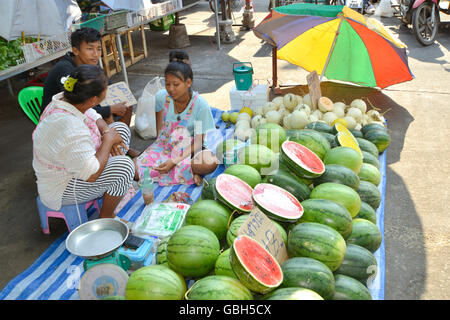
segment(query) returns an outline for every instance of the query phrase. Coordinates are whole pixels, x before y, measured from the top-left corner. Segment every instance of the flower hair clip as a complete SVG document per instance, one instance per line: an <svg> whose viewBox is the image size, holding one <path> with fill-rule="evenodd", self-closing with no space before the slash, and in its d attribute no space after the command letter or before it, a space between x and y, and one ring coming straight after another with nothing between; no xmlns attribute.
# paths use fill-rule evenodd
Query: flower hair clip
<svg viewBox="0 0 450 320"><path fill-rule="evenodd" d="M71 92L73 91L75 83L76 84L78 80L78 79L73 78L69 76L67 77L63 77L61 78L61 82L63 85L65 90Z"/></svg>

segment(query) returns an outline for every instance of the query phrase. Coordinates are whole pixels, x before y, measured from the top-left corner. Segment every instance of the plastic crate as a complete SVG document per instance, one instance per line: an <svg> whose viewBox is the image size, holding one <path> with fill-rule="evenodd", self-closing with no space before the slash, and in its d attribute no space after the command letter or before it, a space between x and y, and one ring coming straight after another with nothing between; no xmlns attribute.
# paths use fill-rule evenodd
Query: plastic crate
<svg viewBox="0 0 450 320"><path fill-rule="evenodd" d="M175 16L174 14L170 14L170 15L165 16L162 18L152 22L149 24L152 31L165 31L169 30L171 24L175 23Z"/></svg>
<svg viewBox="0 0 450 320"><path fill-rule="evenodd" d="M105 16L105 30L107 31L115 29L122 27L127 26L127 19L128 11L126 10L121 10L119 11L113 12Z"/></svg>
<svg viewBox="0 0 450 320"><path fill-rule="evenodd" d="M74 31L78 29L90 27L95 29L99 31L101 35L103 35L105 28L105 15L103 14L95 13L92 13L88 14L83 14L81 21L83 22L72 24L72 31Z"/></svg>

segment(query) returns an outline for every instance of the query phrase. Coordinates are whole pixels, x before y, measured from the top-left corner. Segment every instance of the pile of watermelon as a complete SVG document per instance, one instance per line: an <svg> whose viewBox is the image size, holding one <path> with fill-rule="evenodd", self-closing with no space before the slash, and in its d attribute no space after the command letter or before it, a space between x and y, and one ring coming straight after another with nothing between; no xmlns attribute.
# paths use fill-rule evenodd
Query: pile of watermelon
<svg viewBox="0 0 450 320"><path fill-rule="evenodd" d="M378 124L369 124L356 131L317 122L302 130L287 130L274 126L265 126L258 131L268 136L252 138L254 143L241 148L237 163L228 166L223 173L212 179L204 181L201 198L190 207L183 226L168 238L161 239L156 256L157 264L139 269L130 276L125 295L126 299L248 300L254 299L283 300L364 300L372 299L368 286L377 274L378 268L374 253L381 245L382 235L377 225L376 211L382 201L378 186L381 180L378 157L386 148L388 132L385 126ZM256 240L236 233L252 211L257 206L278 228L286 246L289 258L281 264ZM270 140L280 143L279 149L266 145Z"/></svg>

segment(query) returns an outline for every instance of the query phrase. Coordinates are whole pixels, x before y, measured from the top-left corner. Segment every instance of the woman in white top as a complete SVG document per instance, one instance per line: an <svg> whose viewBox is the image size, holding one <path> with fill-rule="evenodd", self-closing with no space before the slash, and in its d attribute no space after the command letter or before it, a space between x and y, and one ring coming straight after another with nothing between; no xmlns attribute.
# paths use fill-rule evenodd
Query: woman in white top
<svg viewBox="0 0 450 320"><path fill-rule="evenodd" d="M64 82L64 91L54 96L52 101L45 110L33 134L33 166L37 179L38 192L42 201L47 207L57 210L63 205L82 203L101 197L103 201L100 213L101 218L113 217L115 208L131 186L135 171L134 162L124 155L129 145L131 133L128 127L119 121L108 126L97 112L92 107L100 104L106 95L108 80L103 70L96 66L88 65L81 65L76 68Z"/></svg>

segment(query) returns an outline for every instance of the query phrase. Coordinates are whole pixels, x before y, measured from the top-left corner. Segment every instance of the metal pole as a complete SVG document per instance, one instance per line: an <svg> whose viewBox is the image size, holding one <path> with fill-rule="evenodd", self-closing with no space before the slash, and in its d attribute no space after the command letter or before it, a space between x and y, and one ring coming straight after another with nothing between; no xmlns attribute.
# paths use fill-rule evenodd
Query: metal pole
<svg viewBox="0 0 450 320"><path fill-rule="evenodd" d="M118 50L119 58L122 71L124 78L125 83L129 86L126 68L125 62L122 45L121 40L120 33L117 33L116 36L116 42Z"/></svg>
<svg viewBox="0 0 450 320"><path fill-rule="evenodd" d="M218 45L217 50L221 50L220 36L218 12L219 8L219 4L218 0L214 0L215 2L215 13L216 31L216 41Z"/></svg>

